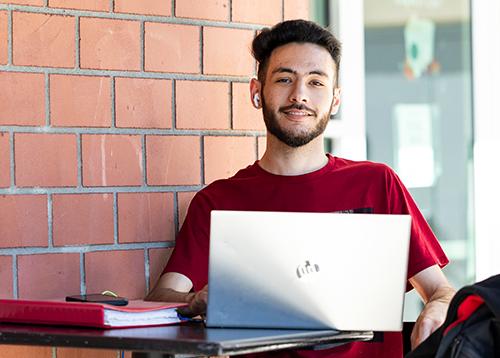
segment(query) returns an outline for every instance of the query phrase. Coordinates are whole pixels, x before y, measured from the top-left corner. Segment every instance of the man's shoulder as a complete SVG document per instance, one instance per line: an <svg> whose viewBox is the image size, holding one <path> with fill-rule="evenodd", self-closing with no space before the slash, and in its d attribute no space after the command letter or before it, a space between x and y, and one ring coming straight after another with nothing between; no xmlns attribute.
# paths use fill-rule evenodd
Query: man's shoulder
<svg viewBox="0 0 500 358"><path fill-rule="evenodd" d="M368 160L353 160L339 157L335 157L335 169L340 171L357 172L361 174L372 175L387 175L391 176L395 174L392 168L388 165L384 163L370 161Z"/></svg>
<svg viewBox="0 0 500 358"><path fill-rule="evenodd" d="M212 182L199 191L198 194L205 195L209 195L223 191L229 190L232 188L242 185L247 185L249 180L257 179L260 177L259 172L257 166L257 162L239 170L233 175L231 177L218 179Z"/></svg>

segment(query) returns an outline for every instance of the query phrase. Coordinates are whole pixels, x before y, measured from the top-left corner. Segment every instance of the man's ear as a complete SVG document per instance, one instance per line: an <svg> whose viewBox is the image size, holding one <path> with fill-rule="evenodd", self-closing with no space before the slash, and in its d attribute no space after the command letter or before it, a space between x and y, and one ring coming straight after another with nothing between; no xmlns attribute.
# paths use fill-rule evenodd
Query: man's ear
<svg viewBox="0 0 500 358"><path fill-rule="evenodd" d="M331 115L335 115L338 111L340 104L341 101L340 100L341 89L339 87L335 87L334 89L334 93L332 103L332 108Z"/></svg>
<svg viewBox="0 0 500 358"><path fill-rule="evenodd" d="M250 82L250 97L252 105L257 109L263 108L262 107L262 98L261 89L262 87L260 82L256 78L252 78Z"/></svg>

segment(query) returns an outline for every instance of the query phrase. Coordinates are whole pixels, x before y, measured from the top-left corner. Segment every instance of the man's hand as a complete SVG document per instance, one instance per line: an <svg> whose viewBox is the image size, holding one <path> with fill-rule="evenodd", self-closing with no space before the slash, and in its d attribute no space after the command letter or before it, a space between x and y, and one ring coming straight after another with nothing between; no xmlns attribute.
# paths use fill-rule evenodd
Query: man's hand
<svg viewBox="0 0 500 358"><path fill-rule="evenodd" d="M454 288L443 286L436 290L436 291L429 299L425 305L423 310L419 316L416 322L411 335L411 350L415 348L429 336L438 328L442 325L445 319L450 301L455 293Z"/></svg>
<svg viewBox="0 0 500 358"><path fill-rule="evenodd" d="M178 309L179 313L187 317L193 317L199 315L204 315L206 312L208 293L208 285L205 286L201 291L193 292L188 294L187 299L188 306L184 307Z"/></svg>
<svg viewBox="0 0 500 358"><path fill-rule="evenodd" d="M417 320L411 335L411 347L414 349L440 326L445 320L449 304L455 292L444 275L439 266L435 265L425 269L418 273L409 280L422 298L425 304L424 308Z"/></svg>

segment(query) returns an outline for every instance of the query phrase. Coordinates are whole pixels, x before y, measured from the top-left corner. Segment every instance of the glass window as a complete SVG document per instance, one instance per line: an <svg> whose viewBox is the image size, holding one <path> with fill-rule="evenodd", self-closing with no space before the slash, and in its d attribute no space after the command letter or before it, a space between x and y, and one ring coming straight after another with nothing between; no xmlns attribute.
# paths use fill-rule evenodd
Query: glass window
<svg viewBox="0 0 500 358"><path fill-rule="evenodd" d="M367 159L386 163L393 167L409 189L444 248L451 262L444 270L455 288L474 281L471 181L472 167L472 110L471 85L470 0L364 0L365 69ZM414 320L421 307L421 301L414 295L409 295L406 307L405 320Z"/></svg>

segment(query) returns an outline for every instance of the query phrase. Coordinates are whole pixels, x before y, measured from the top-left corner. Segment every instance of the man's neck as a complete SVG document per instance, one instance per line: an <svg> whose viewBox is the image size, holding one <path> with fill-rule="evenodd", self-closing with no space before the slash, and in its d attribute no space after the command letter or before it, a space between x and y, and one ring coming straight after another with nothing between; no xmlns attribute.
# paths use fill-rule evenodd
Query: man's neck
<svg viewBox="0 0 500 358"><path fill-rule="evenodd" d="M268 133L266 150L262 158L259 162L261 168L273 174L289 176L305 174L315 171L327 165L328 159L325 154L324 149L323 136L319 136L309 143L303 146L295 148L290 147Z"/></svg>

